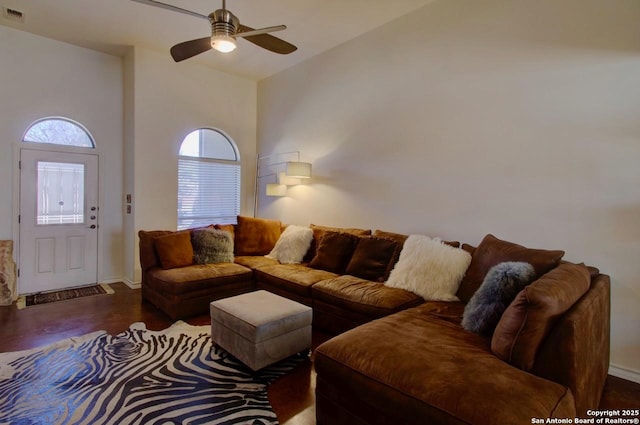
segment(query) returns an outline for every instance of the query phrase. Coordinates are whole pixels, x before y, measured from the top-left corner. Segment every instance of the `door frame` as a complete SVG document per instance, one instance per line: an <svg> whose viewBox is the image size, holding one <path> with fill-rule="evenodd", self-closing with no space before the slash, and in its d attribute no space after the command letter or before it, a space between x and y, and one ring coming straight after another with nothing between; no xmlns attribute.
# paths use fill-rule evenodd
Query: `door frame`
<svg viewBox="0 0 640 425"><path fill-rule="evenodd" d="M98 208L103 204L103 174L104 170L103 163L103 159L97 147L93 149L81 147L59 145L43 143L31 143L20 141L14 144L13 153L13 210L12 231L14 243L13 251L17 270L16 276L17 280L16 284L17 292L13 297L17 297L20 290L20 268L21 264L20 253L20 225L19 221L20 211L20 189L21 171L19 167L20 155L21 150L35 150L62 153L91 154L97 156L98 162ZM104 249L102 245L101 214L98 214L97 225L97 264L96 269L97 284L103 283L103 267Z"/></svg>

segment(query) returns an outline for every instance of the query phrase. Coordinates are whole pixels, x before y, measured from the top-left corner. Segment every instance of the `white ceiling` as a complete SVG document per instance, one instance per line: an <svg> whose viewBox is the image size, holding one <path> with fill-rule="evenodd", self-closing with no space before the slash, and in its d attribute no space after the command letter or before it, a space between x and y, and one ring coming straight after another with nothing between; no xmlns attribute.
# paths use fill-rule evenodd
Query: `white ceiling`
<svg viewBox="0 0 640 425"><path fill-rule="evenodd" d="M267 77L345 42L423 6L434 0L228 0L226 7L237 16L242 24L255 28L285 24L286 30L272 34L297 46L298 50L290 55L281 55L267 51L239 38L237 49L233 53L222 54L212 50L190 59L223 71L258 80ZM14 23L0 14L0 24L59 40L112 54L123 55L128 46L138 46L169 54L169 48L180 42L207 36L210 32L208 21L191 16L126 0L0 0L0 7L15 9L24 13L25 23ZM161 0L167 3L205 15L221 7L222 0Z"/></svg>

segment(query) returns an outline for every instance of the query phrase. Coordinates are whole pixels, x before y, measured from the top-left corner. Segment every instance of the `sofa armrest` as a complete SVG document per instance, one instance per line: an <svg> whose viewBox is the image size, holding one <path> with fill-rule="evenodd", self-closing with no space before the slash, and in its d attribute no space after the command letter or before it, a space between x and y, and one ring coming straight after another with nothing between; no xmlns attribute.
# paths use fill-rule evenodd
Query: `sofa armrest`
<svg viewBox="0 0 640 425"><path fill-rule="evenodd" d="M577 416L583 416L587 409L597 408L608 372L610 349L610 276L600 274L593 279L590 288L557 323L539 349L533 371L534 374L561 384L570 388L575 400Z"/></svg>

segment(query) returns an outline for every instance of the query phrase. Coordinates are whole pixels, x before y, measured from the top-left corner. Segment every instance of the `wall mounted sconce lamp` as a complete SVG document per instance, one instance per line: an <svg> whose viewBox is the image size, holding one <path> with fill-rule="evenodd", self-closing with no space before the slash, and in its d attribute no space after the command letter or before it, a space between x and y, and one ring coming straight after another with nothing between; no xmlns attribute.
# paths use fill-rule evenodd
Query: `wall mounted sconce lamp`
<svg viewBox="0 0 640 425"><path fill-rule="evenodd" d="M266 196L279 197L286 196L287 186L282 184L278 184L270 183L266 185L266 189L265 192Z"/></svg>
<svg viewBox="0 0 640 425"><path fill-rule="evenodd" d="M280 171L278 174L278 183L281 185L289 186L298 185L303 183L303 179L300 178L288 177L285 171Z"/></svg>
<svg viewBox="0 0 640 425"><path fill-rule="evenodd" d="M300 161L300 151L293 151L264 156L256 155L256 175L255 188L254 211L254 217L257 212L258 200L258 189L260 179L275 176L276 183L267 183L265 189L266 196L286 196L287 186L302 184L304 180L311 178L311 172L312 168L310 163ZM285 160L295 156L295 161ZM271 158L272 162L264 161ZM285 171L281 171L282 166L284 166Z"/></svg>
<svg viewBox="0 0 640 425"><path fill-rule="evenodd" d="M298 162L286 162L286 175L287 177L303 179L311 178L311 163L296 161Z"/></svg>

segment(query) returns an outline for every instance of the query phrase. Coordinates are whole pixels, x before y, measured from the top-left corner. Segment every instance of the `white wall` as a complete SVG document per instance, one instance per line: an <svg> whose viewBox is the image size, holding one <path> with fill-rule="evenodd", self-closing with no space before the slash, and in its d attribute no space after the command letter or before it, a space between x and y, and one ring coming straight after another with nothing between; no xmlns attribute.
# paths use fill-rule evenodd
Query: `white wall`
<svg viewBox="0 0 640 425"><path fill-rule="evenodd" d="M120 279L122 275L122 170L122 62L120 58L59 42L6 27L0 25L0 183L0 239L13 239L17 232L14 211L18 211L17 185L13 184L17 174L17 164L14 159L25 131L35 120L49 116L63 116L82 123L94 137L100 159L101 209L99 237L99 253L100 257L98 275L100 281Z"/></svg>
<svg viewBox="0 0 640 425"><path fill-rule="evenodd" d="M262 155L300 149L303 160L313 162L313 184L290 188L288 198L260 198L259 216L279 218L288 223L356 226L432 235L477 244L486 233L532 247L566 250L565 259L593 264L612 277L612 364L640 377L640 197L640 2L633 0L544 0L521 2L506 0L439 0L409 15L259 83L258 92L258 150Z"/></svg>
<svg viewBox="0 0 640 425"><path fill-rule="evenodd" d="M125 246L127 270L125 278L134 282L140 282L137 230L175 229L177 225L177 157L180 145L186 135L197 128L210 127L221 129L232 138L240 150L242 169L242 189L241 214L252 214L256 140L257 102L257 85L255 81L233 76L190 62L174 63L168 54L136 48L125 59L125 71L127 90L133 90L133 94L127 93L125 147L126 178L125 187L133 196L133 214L124 216L127 235Z"/></svg>
<svg viewBox="0 0 640 425"><path fill-rule="evenodd" d="M16 170L13 158L24 132L33 121L46 116L65 116L84 124L94 136L101 159L101 183L102 197L100 231L100 264L99 277L101 281L122 280L133 283L140 281L137 232L141 229L175 229L177 218L177 153L181 141L191 130L202 127L214 127L225 131L237 144L243 162L241 214L252 214L256 143L257 85L255 81L228 75L203 66L187 63L175 64L168 54L132 48L124 59L107 55L5 27L0 26L0 143L0 181L7 182L0 189L0 239L12 239L17 232L14 216L18 199L13 186ZM132 214L125 214L125 196L128 192L133 195Z"/></svg>

